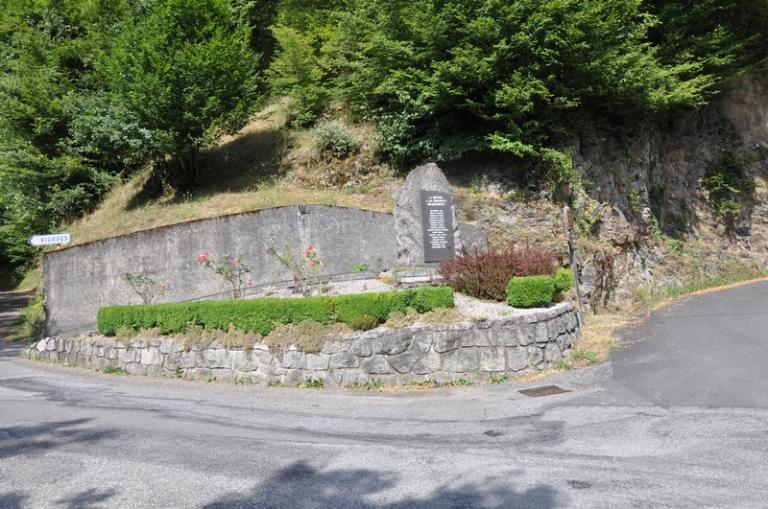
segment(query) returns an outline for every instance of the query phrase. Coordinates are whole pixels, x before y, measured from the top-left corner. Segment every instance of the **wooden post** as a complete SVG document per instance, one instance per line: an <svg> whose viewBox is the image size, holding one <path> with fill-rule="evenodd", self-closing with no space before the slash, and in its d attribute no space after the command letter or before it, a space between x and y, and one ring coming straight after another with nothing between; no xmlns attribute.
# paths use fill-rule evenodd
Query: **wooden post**
<svg viewBox="0 0 768 509"><path fill-rule="evenodd" d="M564 205L563 212L564 225L566 237L568 245L570 266L573 274L577 299L578 309L577 315L580 325L584 326L584 317L583 319L584 309L579 284L579 273L578 260L576 250L576 242L574 230L574 220L573 213L568 205Z"/></svg>

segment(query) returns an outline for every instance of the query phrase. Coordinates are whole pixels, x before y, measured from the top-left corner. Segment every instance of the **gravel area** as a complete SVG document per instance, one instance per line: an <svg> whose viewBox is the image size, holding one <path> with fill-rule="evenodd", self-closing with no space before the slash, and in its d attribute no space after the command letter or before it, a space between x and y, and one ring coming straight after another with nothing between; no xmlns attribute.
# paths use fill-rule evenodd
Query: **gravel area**
<svg viewBox="0 0 768 509"><path fill-rule="evenodd" d="M529 310L514 308L505 303L486 301L461 294L456 293L454 299L456 307L461 314L470 320L495 319L512 316L528 314Z"/></svg>
<svg viewBox="0 0 768 509"><path fill-rule="evenodd" d="M460 314L469 320L495 319L512 316L524 315L530 312L530 310L514 308L503 302L486 301L465 295L456 293L455 298L456 308ZM323 286L323 290L319 295L335 295L357 293L367 293L389 291L398 289L397 287L387 284L376 278L341 281L330 283ZM299 295L286 288L271 289L267 292L247 297L249 298L265 296L282 297L298 297Z"/></svg>

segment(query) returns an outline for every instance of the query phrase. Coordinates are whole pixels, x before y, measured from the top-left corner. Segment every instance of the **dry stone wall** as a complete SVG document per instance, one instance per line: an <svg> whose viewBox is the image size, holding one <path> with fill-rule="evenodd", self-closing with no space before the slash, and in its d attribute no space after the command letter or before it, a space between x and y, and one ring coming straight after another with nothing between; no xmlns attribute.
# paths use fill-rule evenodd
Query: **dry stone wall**
<svg viewBox="0 0 768 509"><path fill-rule="evenodd" d="M559 303L548 308L532 310L499 319L436 325L422 325L396 329L379 328L326 341L318 353L306 353L290 346L281 354L272 351L264 344L257 344L252 348L232 348L219 343L188 345L183 338L138 338L125 342L102 336L84 336L76 338L50 337L42 340L24 352L26 358L94 369L119 368L130 374L255 383L296 385L307 380L322 380L327 387L352 385L380 381L387 384L429 380L444 382L461 379L486 381L493 375L513 376L543 369L570 355L572 343L581 334L576 313L571 303Z"/></svg>

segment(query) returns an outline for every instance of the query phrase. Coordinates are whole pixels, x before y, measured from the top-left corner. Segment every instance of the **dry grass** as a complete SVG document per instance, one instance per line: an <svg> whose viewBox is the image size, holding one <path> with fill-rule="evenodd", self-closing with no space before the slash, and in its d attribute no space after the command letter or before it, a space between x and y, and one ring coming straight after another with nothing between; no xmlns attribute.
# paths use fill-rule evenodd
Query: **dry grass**
<svg viewBox="0 0 768 509"><path fill-rule="evenodd" d="M341 206L388 212L392 207L391 190L399 184L400 180L389 175L372 173L364 185L347 186L340 189L333 188L312 177L312 172L303 168L301 178L295 178L291 167L286 165L286 132L284 128L287 117L286 103L281 101L266 109L236 135L223 138L219 146L200 154L201 177L198 187L190 192L180 194L168 189L152 189L151 169L145 169L111 192L96 211L65 227L72 235L72 246L111 237L182 222L279 206L299 204L316 204ZM327 162L316 165L315 172L326 173L331 165L358 164L347 162ZM37 282L33 280L26 286L34 286Z"/></svg>
<svg viewBox="0 0 768 509"><path fill-rule="evenodd" d="M303 352L310 353L316 353L320 351L325 341L332 341L338 339L344 334L352 332L350 327L343 323L324 324L311 320L307 320L296 324L277 325L272 332L263 339L271 352L281 354L287 350L289 346L293 345Z"/></svg>
<svg viewBox="0 0 768 509"><path fill-rule="evenodd" d="M408 308L405 313L397 312L391 312L387 320L383 325L389 328L401 328L415 325L438 324L453 323L469 320L464 316L455 308L439 308L420 314L415 310Z"/></svg>
<svg viewBox="0 0 768 509"><path fill-rule="evenodd" d="M530 382L538 381L558 372L585 367L605 361L613 348L620 344L617 334L620 330L636 323L646 315L646 310L637 308L632 310L616 309L604 311L598 314L586 317L586 322L581 331L581 336L572 346L571 358L562 360L551 367L539 372L517 377L513 381Z"/></svg>
<svg viewBox="0 0 768 509"><path fill-rule="evenodd" d="M583 367L606 360L610 352L619 342L617 332L622 329L638 322L643 315L640 311L612 310L587 317L585 325L582 330L582 336L572 345L571 367Z"/></svg>

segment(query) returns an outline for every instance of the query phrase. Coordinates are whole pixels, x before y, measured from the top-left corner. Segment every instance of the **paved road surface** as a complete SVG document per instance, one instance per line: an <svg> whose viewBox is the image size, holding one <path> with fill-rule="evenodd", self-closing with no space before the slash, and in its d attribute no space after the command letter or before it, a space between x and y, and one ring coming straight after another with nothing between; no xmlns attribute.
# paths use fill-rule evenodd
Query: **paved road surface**
<svg viewBox="0 0 768 509"><path fill-rule="evenodd" d="M768 283L755 283L735 289L695 297L656 312L648 323L627 333L624 346L604 365L547 379L573 392L541 398L527 398L516 391L526 383L378 395L364 392L270 389L108 375L18 360L14 346L0 349L0 508L310 508L621 507L767 507L768 497Z"/></svg>

